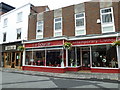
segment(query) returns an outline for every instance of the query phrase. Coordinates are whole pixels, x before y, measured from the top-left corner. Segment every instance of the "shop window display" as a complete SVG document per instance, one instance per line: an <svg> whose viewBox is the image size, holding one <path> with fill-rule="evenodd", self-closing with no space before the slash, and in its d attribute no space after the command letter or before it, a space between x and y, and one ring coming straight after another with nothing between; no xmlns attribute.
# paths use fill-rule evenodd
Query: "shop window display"
<svg viewBox="0 0 120 90"><path fill-rule="evenodd" d="M94 46L90 47L92 48L92 67L105 67L114 68L118 68L118 63L117 58L116 47L114 47L110 45L100 45L98 46Z"/></svg>
<svg viewBox="0 0 120 90"><path fill-rule="evenodd" d="M47 50L47 51L46 55L47 53L46 58L46 66L60 67L61 67L62 57L62 50Z"/></svg>
<svg viewBox="0 0 120 90"><path fill-rule="evenodd" d="M73 48L69 49L68 54L68 66L72 66L70 67L75 66L76 66L76 61L75 63L76 55L75 57L76 53L75 55L76 51L75 53L75 47L71 47Z"/></svg>
<svg viewBox="0 0 120 90"><path fill-rule="evenodd" d="M71 47L73 48L69 49L68 54L68 66L73 67L80 66L80 58L81 60L80 52L80 48L78 47Z"/></svg>
<svg viewBox="0 0 120 90"><path fill-rule="evenodd" d="M41 66L45 66L45 51L32 51L34 52L30 51L27 51L26 54L26 65L34 65Z"/></svg>

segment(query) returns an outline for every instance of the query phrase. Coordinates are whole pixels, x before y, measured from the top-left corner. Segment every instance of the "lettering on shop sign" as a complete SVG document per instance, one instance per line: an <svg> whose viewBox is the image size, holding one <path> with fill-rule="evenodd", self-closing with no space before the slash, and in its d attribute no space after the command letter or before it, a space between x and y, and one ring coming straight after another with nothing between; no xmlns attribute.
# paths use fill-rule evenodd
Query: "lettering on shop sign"
<svg viewBox="0 0 120 90"><path fill-rule="evenodd" d="M98 39L86 40L81 40L77 41L79 40L75 41L72 41L72 44L75 45L80 45L93 44L101 44L108 43L112 43L117 39L115 38L101 38L103 39Z"/></svg>
<svg viewBox="0 0 120 90"><path fill-rule="evenodd" d="M26 49L27 48L34 47L41 47L52 46L63 45L63 40L58 40L60 41L53 41L43 42L33 43L29 43L25 44Z"/></svg>
<svg viewBox="0 0 120 90"><path fill-rule="evenodd" d="M5 50L15 50L16 49L16 45L13 45L9 46L5 46Z"/></svg>
<svg viewBox="0 0 120 90"><path fill-rule="evenodd" d="M37 44L32 44L32 47L37 47L46 46L50 46L50 43L35 43Z"/></svg>

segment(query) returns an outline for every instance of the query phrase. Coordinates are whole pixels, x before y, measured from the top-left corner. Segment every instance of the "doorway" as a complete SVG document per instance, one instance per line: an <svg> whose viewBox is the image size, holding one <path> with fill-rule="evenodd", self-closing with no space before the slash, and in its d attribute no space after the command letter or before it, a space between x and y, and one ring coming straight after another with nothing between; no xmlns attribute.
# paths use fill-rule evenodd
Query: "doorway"
<svg viewBox="0 0 120 90"><path fill-rule="evenodd" d="M22 63L22 52L8 52L4 53L4 67L9 68L14 68L21 69Z"/></svg>
<svg viewBox="0 0 120 90"><path fill-rule="evenodd" d="M81 47L81 57L82 55L81 60L81 69L86 70L90 70L90 47L86 47L88 46L84 47Z"/></svg>

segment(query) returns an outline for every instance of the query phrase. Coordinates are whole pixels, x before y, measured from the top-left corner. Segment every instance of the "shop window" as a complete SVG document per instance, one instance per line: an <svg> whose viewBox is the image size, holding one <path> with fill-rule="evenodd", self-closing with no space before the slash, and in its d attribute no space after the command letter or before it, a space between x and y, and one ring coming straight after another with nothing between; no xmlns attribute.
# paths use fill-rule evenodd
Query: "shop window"
<svg viewBox="0 0 120 90"><path fill-rule="evenodd" d="M75 58L76 58L75 54L76 56L75 47L71 48L68 52L68 66L72 66L70 67L76 66Z"/></svg>
<svg viewBox="0 0 120 90"><path fill-rule="evenodd" d="M76 37L78 35L85 35L86 34L85 27L85 13L77 13L79 14L75 14L75 33Z"/></svg>
<svg viewBox="0 0 120 90"><path fill-rule="evenodd" d="M105 67L114 68L118 68L118 63L117 58L116 47L114 47L110 45L101 45L99 46L94 46L90 47L92 48L92 67Z"/></svg>
<svg viewBox="0 0 120 90"><path fill-rule="evenodd" d="M38 21L37 24L36 36L36 40L37 39L43 38L43 21Z"/></svg>
<svg viewBox="0 0 120 90"><path fill-rule="evenodd" d="M113 8L111 7L109 8L105 8L100 10L101 16L101 21L102 33L114 32L115 30L114 21L113 12Z"/></svg>
<svg viewBox="0 0 120 90"><path fill-rule="evenodd" d="M59 18L55 18L54 21L54 34L55 38L57 36L62 36L62 18L61 17Z"/></svg>
<svg viewBox="0 0 120 90"><path fill-rule="evenodd" d="M68 50L68 66L73 67L80 66L80 62L81 58L80 53L80 48L78 47L72 47L72 48Z"/></svg>
<svg viewBox="0 0 120 90"><path fill-rule="evenodd" d="M48 50L47 52L46 61L46 65L49 66L57 67L61 67L62 57L62 53L63 55L62 50Z"/></svg>
<svg viewBox="0 0 120 90"><path fill-rule="evenodd" d="M26 62L25 60L26 64L27 65L34 65L41 66L45 66L45 51L27 51L26 54Z"/></svg>
<svg viewBox="0 0 120 90"><path fill-rule="evenodd" d="M20 28L18 29L17 30L17 39L21 39L21 28Z"/></svg>

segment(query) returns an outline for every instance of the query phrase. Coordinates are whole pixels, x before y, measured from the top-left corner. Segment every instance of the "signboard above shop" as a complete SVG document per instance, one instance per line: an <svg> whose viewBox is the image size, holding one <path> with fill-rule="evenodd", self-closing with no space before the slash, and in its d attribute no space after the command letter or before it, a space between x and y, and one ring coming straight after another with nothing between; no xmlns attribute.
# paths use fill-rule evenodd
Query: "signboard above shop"
<svg viewBox="0 0 120 90"><path fill-rule="evenodd" d="M63 40L57 40L55 41L51 41L41 42L33 43L29 43L25 44L25 48L38 47L45 47L54 46L58 46L63 45Z"/></svg>
<svg viewBox="0 0 120 90"><path fill-rule="evenodd" d="M16 45L11 45L9 46L5 46L5 50L16 50Z"/></svg>

